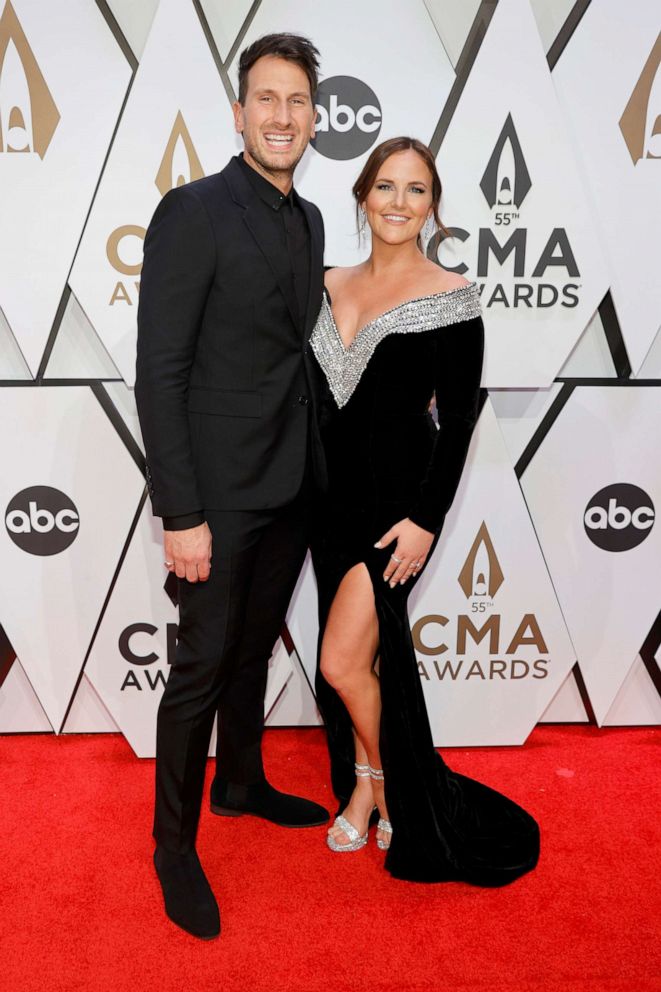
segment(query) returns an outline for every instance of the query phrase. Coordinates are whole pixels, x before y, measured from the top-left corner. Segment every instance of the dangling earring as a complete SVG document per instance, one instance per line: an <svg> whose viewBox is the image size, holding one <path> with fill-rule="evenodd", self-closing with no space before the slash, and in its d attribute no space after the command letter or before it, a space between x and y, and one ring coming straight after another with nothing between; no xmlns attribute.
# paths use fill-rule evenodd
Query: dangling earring
<svg viewBox="0 0 661 992"><path fill-rule="evenodd" d="M422 232L422 239L424 243L427 243L431 238L434 232L434 219L431 213L427 218L423 227Z"/></svg>
<svg viewBox="0 0 661 992"><path fill-rule="evenodd" d="M361 246L363 241L363 237L366 237L367 217L365 209L361 206L359 209L359 218L358 235L359 247Z"/></svg>

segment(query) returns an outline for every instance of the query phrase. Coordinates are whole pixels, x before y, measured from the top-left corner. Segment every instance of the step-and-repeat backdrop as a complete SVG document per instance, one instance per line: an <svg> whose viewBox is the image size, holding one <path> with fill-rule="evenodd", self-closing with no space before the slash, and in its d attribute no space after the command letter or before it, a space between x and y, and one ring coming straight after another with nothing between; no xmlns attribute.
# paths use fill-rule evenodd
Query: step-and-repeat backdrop
<svg viewBox="0 0 661 992"><path fill-rule="evenodd" d="M480 285L487 333L484 385L488 391L459 491L436 554L410 603L413 640L437 745L521 744L538 721L593 721L600 725L660 722L661 560L661 460L658 455L661 426L661 14L653 0L419 0L260 0L66 0L0 0L0 677L0 732L121 730L139 756L153 755L155 715L177 639L176 591L163 566L160 527L145 496L142 449L133 396L137 306L144 232L160 198L172 187L217 171L242 147L231 126L238 54L264 32L290 30L311 37L322 53L317 138L298 169L296 186L324 212L328 265L352 264L366 255L356 236L350 188L371 149L384 138L409 133L431 144L445 186L441 213L451 237L431 237L427 256ZM317 638L315 578L307 561L271 661L266 707L269 725L310 725L320 722L312 691Z"/></svg>

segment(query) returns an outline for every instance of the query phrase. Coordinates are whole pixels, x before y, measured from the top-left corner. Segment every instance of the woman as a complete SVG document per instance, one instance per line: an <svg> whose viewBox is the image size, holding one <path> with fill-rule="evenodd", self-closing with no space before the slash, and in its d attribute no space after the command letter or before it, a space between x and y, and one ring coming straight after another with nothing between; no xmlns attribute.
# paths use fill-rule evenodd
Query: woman
<svg viewBox="0 0 661 992"><path fill-rule="evenodd" d="M310 342L328 386L321 426L329 473L329 488L315 530L312 552L320 599L320 645L317 684L318 701L327 726L333 786L342 810L326 838L333 852L352 852L367 843L369 824L378 818L377 844L388 851L385 865L396 878L425 881L460 879L483 885L502 885L535 866L539 847L538 825L523 809L490 788L450 771L434 749L409 628L406 600L434 549L459 482L478 412L483 350L483 327L476 285L435 265L422 252L421 230L433 221L439 226L441 186L431 151L416 139L398 138L383 142L371 154L353 189L361 226L371 230L372 250L367 261L354 267L330 269L326 274L326 295ZM439 430L428 412L435 393Z"/></svg>

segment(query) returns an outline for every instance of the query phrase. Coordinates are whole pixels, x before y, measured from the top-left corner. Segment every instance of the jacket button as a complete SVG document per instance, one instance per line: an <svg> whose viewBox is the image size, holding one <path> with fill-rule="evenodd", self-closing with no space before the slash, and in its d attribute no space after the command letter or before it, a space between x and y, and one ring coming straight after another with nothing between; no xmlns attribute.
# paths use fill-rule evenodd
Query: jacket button
<svg viewBox="0 0 661 992"><path fill-rule="evenodd" d="M306 406L308 403L308 397L304 395L300 395L298 398L298 404L302 406Z"/></svg>

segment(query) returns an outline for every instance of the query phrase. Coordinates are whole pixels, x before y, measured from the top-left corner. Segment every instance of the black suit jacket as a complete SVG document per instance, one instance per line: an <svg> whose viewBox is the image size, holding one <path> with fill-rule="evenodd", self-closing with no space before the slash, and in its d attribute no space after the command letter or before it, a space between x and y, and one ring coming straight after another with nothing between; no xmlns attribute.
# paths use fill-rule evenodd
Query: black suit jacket
<svg viewBox="0 0 661 992"><path fill-rule="evenodd" d="M261 509L283 505L297 495L309 451L317 485L325 487L325 469L318 428L319 372L307 343L320 308L323 289L323 220L317 207L299 197L310 230L310 283L306 317L300 318L288 260L277 237L277 229L262 212L259 198L235 158L219 173L169 191L159 205L146 233L138 315L137 375L135 393L147 458L147 477L154 513L167 518L206 509Z"/></svg>

